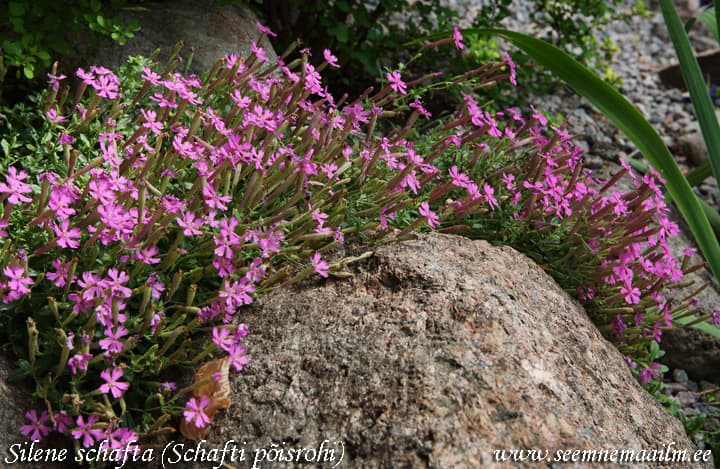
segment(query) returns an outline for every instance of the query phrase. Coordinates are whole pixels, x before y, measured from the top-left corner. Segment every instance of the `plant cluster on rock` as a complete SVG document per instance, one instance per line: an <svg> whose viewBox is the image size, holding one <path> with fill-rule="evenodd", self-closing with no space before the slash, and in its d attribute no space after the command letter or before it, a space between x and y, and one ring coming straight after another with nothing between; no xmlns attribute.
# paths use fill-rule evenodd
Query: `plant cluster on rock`
<svg viewBox="0 0 720 469"><path fill-rule="evenodd" d="M173 72L177 62L158 73L146 59L136 58L118 75L100 65L78 70L79 86L73 93L63 85L65 77L50 73L48 91L35 98L33 110L23 106L5 112L35 128L14 128L0 140L7 157L2 164L0 238L0 326L19 367L13 378L34 380L38 408L27 412L29 423L20 430L34 440L55 431L73 436L78 448L107 439L113 448L171 430L168 423L177 416L200 429L209 426L211 400L194 394L199 387L227 378L217 373L183 387L176 382L181 373L213 355L225 357L237 372L247 364L243 342L248 330L238 313L255 298L312 276L346 276L345 266L358 258L334 256L349 235L366 243L395 241L427 227L508 244L536 260L568 290L579 295L602 331L617 344L644 385L659 377L657 342L675 317L692 314L692 299L675 294L684 272L695 267L671 256L666 242L679 228L668 219L657 173L638 178L632 191L622 192L612 187L621 174L602 182L582 167L580 153L564 130L550 126L539 111L525 116L515 108L490 113L470 91L505 79L516 83L516 67L507 55L452 80L438 81L434 73L407 83L399 70L386 72L383 88L351 100L329 94L320 74L325 68L341 66L331 51L325 48L321 65L313 66L305 49L294 59L290 50L274 64L255 43L251 57L227 56L202 78ZM423 89L464 85L463 106L446 118L433 120L422 102Z"/></svg>

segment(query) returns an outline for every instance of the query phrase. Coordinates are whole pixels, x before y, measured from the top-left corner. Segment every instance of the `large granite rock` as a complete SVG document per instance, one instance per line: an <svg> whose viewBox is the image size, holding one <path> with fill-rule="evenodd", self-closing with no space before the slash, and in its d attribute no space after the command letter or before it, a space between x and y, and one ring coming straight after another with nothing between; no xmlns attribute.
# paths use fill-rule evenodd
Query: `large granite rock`
<svg viewBox="0 0 720 469"><path fill-rule="evenodd" d="M243 5L222 5L216 0L179 0L170 2L145 2L141 5L148 11L123 11L113 17L127 23L134 20L139 22L141 29L123 46L104 38L97 47L80 37L76 38L76 53L63 62L73 71L75 67L96 64L115 69L126 63L128 56L140 55L149 56L157 49L161 49L160 61L171 52L180 40L185 44L180 56L187 57L192 49L194 53L190 73L200 74L210 69L218 59L227 54L235 53L246 57L250 55L252 42L256 42L265 49L267 57L274 61L276 56L269 42L256 27L257 17L249 8Z"/></svg>
<svg viewBox="0 0 720 469"><path fill-rule="evenodd" d="M26 424L24 413L31 408L28 390L25 388L8 384L7 379L14 367L12 363L4 355L0 355L0 466L5 465L4 461L8 458L13 459L9 451L11 445L25 442L26 438L20 434L19 430L20 426Z"/></svg>
<svg viewBox="0 0 720 469"><path fill-rule="evenodd" d="M323 281L265 295L242 319L251 327L246 343L252 362L233 382L233 405L215 421L203 448L230 446L245 450L245 462L235 461L236 467L253 467L254 457L283 457L267 450L284 449L286 459L309 457L314 453L289 453L290 449L324 449L325 467L336 465L342 450L342 467L509 467L494 460L493 450L546 448L551 458L559 451L605 449L662 450L671 442L691 455L696 451L680 424L638 385L617 350L602 337L583 311L543 270L513 249L457 237L430 234L419 239L378 248L373 257L348 280ZM673 467L711 467L709 463L685 463ZM594 463L577 463L590 468Z"/></svg>

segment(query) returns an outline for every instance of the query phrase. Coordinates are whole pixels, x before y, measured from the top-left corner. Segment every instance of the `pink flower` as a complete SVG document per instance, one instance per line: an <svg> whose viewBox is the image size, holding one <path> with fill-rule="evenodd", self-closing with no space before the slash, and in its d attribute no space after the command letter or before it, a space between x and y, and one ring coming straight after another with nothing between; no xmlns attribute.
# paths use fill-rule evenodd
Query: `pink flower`
<svg viewBox="0 0 720 469"><path fill-rule="evenodd" d="M510 70L510 75L509 80L513 85L517 86L516 73L516 68L514 63L512 59L509 54L505 51L504 56L505 60Z"/></svg>
<svg viewBox="0 0 720 469"><path fill-rule="evenodd" d="M201 235L204 233L199 229L204 225L201 219L197 218L193 212L188 211L183 213L181 217L176 220L177 224L181 227L184 228L183 233L186 236Z"/></svg>
<svg viewBox="0 0 720 469"><path fill-rule="evenodd" d="M108 327L105 331L106 338L99 340L98 345L105 351L107 356L121 352L123 348L123 342L120 340L128 334L128 330L122 326L118 326L114 332Z"/></svg>
<svg viewBox="0 0 720 469"><path fill-rule="evenodd" d="M329 275L329 265L326 261L322 260L322 256L319 252L315 252L312 257L311 260L314 269L317 274L326 279Z"/></svg>
<svg viewBox="0 0 720 469"><path fill-rule="evenodd" d="M622 319L622 315L618 314L611 323L612 329L613 334L617 337L622 336L627 326Z"/></svg>
<svg viewBox="0 0 720 469"><path fill-rule="evenodd" d="M263 33L269 36L276 37L277 37L277 34L267 27L256 21L256 25L259 30Z"/></svg>
<svg viewBox="0 0 720 469"><path fill-rule="evenodd" d="M59 259L55 259L50 263L55 270L55 272L48 272L45 277L52 282L57 288L62 288L66 286L68 282L74 281L74 279L69 279L68 277L70 272L71 262Z"/></svg>
<svg viewBox="0 0 720 469"><path fill-rule="evenodd" d="M321 171L326 175L329 180L333 179L338 168L337 164L333 161L331 163L325 164L321 166Z"/></svg>
<svg viewBox="0 0 720 469"><path fill-rule="evenodd" d="M386 78L390 84L391 88L395 91L403 95L407 94L407 85L402 79L401 75L399 71L395 71L386 74Z"/></svg>
<svg viewBox="0 0 720 469"><path fill-rule="evenodd" d="M232 346L235 342L230 330L228 327L213 327L212 336L213 343L223 350L229 352Z"/></svg>
<svg viewBox="0 0 720 469"><path fill-rule="evenodd" d="M66 411L60 411L54 415L54 420L53 425L55 430L60 433L64 433L73 423L72 418L68 415Z"/></svg>
<svg viewBox="0 0 720 469"><path fill-rule="evenodd" d="M98 388L100 392L106 394L110 393L115 398L120 398L129 387L129 383L119 381L122 376L123 376L124 372L122 368L115 367L111 370L107 369L103 370L100 374L102 379L107 382Z"/></svg>
<svg viewBox="0 0 720 469"><path fill-rule="evenodd" d="M160 135L164 127L163 123L156 120L157 119L157 115L155 111L142 109L141 112L142 116L145 118L146 122L142 124L143 127L148 129L156 135Z"/></svg>
<svg viewBox="0 0 720 469"><path fill-rule="evenodd" d="M77 240L81 238L81 230L78 228L70 228L70 220L65 220L61 222L60 226L54 225L53 229L57 237L57 243L59 247L75 249L78 248L80 244Z"/></svg>
<svg viewBox="0 0 720 469"><path fill-rule="evenodd" d="M152 85L159 86L161 82L162 77L158 74L148 67L143 67L143 72L141 76L143 79L151 83Z"/></svg>
<svg viewBox="0 0 720 469"><path fill-rule="evenodd" d="M249 282L257 283L265 276L266 270L262 265L262 258L255 258L248 267L248 271L245 275Z"/></svg>
<svg viewBox="0 0 720 469"><path fill-rule="evenodd" d="M112 424L107 427L104 435L109 445L111 450L121 450L127 447L132 454L139 454L139 446L133 443L138 441L138 435L133 431L129 429L121 427L114 429L114 425Z"/></svg>
<svg viewBox="0 0 720 469"><path fill-rule="evenodd" d="M73 356L68 359L67 365L70 366L73 375L77 374L78 370L83 372L87 371L88 362L92 357L92 355L80 353Z"/></svg>
<svg viewBox="0 0 720 469"><path fill-rule="evenodd" d="M163 392L166 391L173 391L177 389L177 384L174 382L168 381L160 383L159 391Z"/></svg>
<svg viewBox="0 0 720 469"><path fill-rule="evenodd" d="M94 86L95 82L95 77L94 73L90 72L85 72L83 68L78 68L76 72L76 76L82 80L85 85L87 85Z"/></svg>
<svg viewBox="0 0 720 469"><path fill-rule="evenodd" d="M530 106L533 111L533 118L538 120L539 124L543 126L547 125L548 121L546 117L531 104Z"/></svg>
<svg viewBox="0 0 720 469"><path fill-rule="evenodd" d="M472 182L468 176L464 173L460 172L457 166L453 165L449 170L449 174L452 179L452 184L457 187L465 188L469 187Z"/></svg>
<svg viewBox="0 0 720 469"><path fill-rule="evenodd" d="M409 104L409 107L418 111L419 114L427 118L429 118L433 115L423 107L422 103L419 98L416 98L414 102Z"/></svg>
<svg viewBox="0 0 720 469"><path fill-rule="evenodd" d="M503 182L508 190L512 190L511 191L515 189L515 178L514 174L507 174L503 173L502 176Z"/></svg>
<svg viewBox="0 0 720 469"><path fill-rule="evenodd" d="M493 196L494 192L494 189L487 183L485 183L483 187L483 192L486 199L491 207L491 208L495 208L499 206L497 199Z"/></svg>
<svg viewBox="0 0 720 469"><path fill-rule="evenodd" d="M230 348L229 354L229 362L235 369L238 372L242 371L247 364L249 363L249 359L245 355L245 349L240 344L236 343Z"/></svg>
<svg viewBox="0 0 720 469"><path fill-rule="evenodd" d="M429 226L432 228L439 226L439 219L438 215L431 211L427 202L422 202L420 206L419 211L420 215L426 218Z"/></svg>
<svg viewBox="0 0 720 469"><path fill-rule="evenodd" d="M711 318L711 323L715 326L716 326L720 325L720 311L716 309L712 311Z"/></svg>
<svg viewBox="0 0 720 469"><path fill-rule="evenodd" d="M458 26L456 25L453 30L453 38L455 46L458 50L462 50L464 48L464 44L462 43L463 37Z"/></svg>
<svg viewBox="0 0 720 469"><path fill-rule="evenodd" d="M18 299L31 292L30 286L34 284L33 280L25 276L25 270L21 265L4 266L3 273L9 280L5 286L10 290L7 295L3 299L3 303L9 303Z"/></svg>
<svg viewBox="0 0 720 469"><path fill-rule="evenodd" d="M640 296L641 292L638 288L629 286L627 287L623 286L620 290L623 295L625 295L625 302L628 304L638 304L640 301Z"/></svg>
<svg viewBox="0 0 720 469"><path fill-rule="evenodd" d="M186 409L183 413L185 420L189 423L193 423L198 428L203 428L210 424L211 422L210 418L202 411L210 404L210 399L204 396L201 396L199 401L194 397L190 398L186 404Z"/></svg>
<svg viewBox="0 0 720 469"><path fill-rule="evenodd" d="M115 267L108 270L107 278L103 280L103 288L110 288L112 295L124 298L129 298L132 294L132 290L122 284L127 283L130 279L129 275L123 271L118 271Z"/></svg>
<svg viewBox="0 0 720 469"><path fill-rule="evenodd" d="M659 370L660 370L660 363L652 363L647 367L642 370L639 375L640 384L644 386L654 379L659 378L660 374Z"/></svg>
<svg viewBox="0 0 720 469"><path fill-rule="evenodd" d="M58 139L58 143L62 145L71 145L74 143L75 139L74 137L68 134L64 133L63 132Z"/></svg>
<svg viewBox="0 0 720 469"><path fill-rule="evenodd" d="M83 447L88 448L94 445L96 441L100 441L104 439L105 435L102 429L98 428L92 428L94 424L98 422L99 418L93 415L89 416L86 423L81 415L79 415L76 420L77 428L71 431L72 437L76 440L81 440Z"/></svg>
<svg viewBox="0 0 720 469"><path fill-rule="evenodd" d="M59 84L63 79L67 78L67 76L60 74L62 75L54 75L50 73L47 73L48 81L49 84L51 84L53 90L56 91L59 89Z"/></svg>
<svg viewBox="0 0 720 469"><path fill-rule="evenodd" d="M260 62L264 63L269 61L269 60L265 54L265 51L263 47L257 46L256 42L253 41L251 44L251 49L253 53Z"/></svg>
<svg viewBox="0 0 720 469"><path fill-rule="evenodd" d="M39 417L36 410L33 409L26 412L25 416L29 423L20 427L20 431L24 436L29 436L32 441L40 440L52 431L51 427L46 425L49 421L49 416L47 411L42 411Z"/></svg>
<svg viewBox="0 0 720 469"><path fill-rule="evenodd" d="M151 95L149 99L155 102L157 102L159 107L164 108L162 107L173 108L177 108L178 106L177 102L167 99L161 92L157 92Z"/></svg>
<svg viewBox="0 0 720 469"><path fill-rule="evenodd" d="M329 49L324 49L323 54L325 60L328 64L328 65L332 67L339 68L340 66L337 61L337 57L333 55Z"/></svg>
<svg viewBox="0 0 720 469"><path fill-rule="evenodd" d="M255 287L249 283L247 278L243 277L240 281L235 281L231 283L225 282L225 288L219 292L219 297L224 298L227 305L231 307L236 307L251 304L253 300L250 295L255 291Z"/></svg>
<svg viewBox="0 0 720 469"><path fill-rule="evenodd" d="M99 97L103 97L109 99L114 99L119 98L119 90L120 80L113 72L108 69L103 67L91 66L91 72L96 73L96 80L90 85L96 90Z"/></svg>
<svg viewBox="0 0 720 469"><path fill-rule="evenodd" d="M343 231L338 227L337 227L334 233L334 238L333 236L334 241L340 244L343 244L345 240Z"/></svg>
<svg viewBox="0 0 720 469"><path fill-rule="evenodd" d="M142 249L136 254L136 259L148 265L152 265L160 263L160 258L154 257L159 253L159 249L153 245Z"/></svg>
<svg viewBox="0 0 720 469"><path fill-rule="evenodd" d="M8 201L15 206L21 202L28 203L33 200L23 195L27 193L32 193L31 185L21 182L28 177L28 173L22 170L18 172L14 167L9 167L5 183L0 182L0 192L9 194Z"/></svg>

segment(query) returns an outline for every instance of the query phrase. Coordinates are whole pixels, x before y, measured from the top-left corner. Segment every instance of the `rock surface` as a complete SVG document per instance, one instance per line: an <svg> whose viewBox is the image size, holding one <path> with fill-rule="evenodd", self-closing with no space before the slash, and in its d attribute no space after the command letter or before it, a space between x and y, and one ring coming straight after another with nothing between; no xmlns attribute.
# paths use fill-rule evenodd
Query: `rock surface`
<svg viewBox="0 0 720 469"><path fill-rule="evenodd" d="M704 77L712 83L720 83L720 49L713 49L697 55L697 59ZM685 90L686 88L682 72L678 64L674 64L663 68L658 72L660 78L665 85Z"/></svg>
<svg viewBox="0 0 720 469"><path fill-rule="evenodd" d="M7 378L15 366L5 355L0 355L0 467L10 467L14 469L38 469L42 468L63 469L69 469L77 465L69 463L73 458L72 447L66 438L51 436L30 449L30 440L20 433L20 427L28 423L24 415L27 410L38 408L37 403L34 407L30 398L32 389L22 385L8 384ZM67 457L60 463L31 463L26 459L22 462L23 455L36 454L38 450L48 452L64 450ZM12 445L16 445L12 450Z"/></svg>
<svg viewBox="0 0 720 469"><path fill-rule="evenodd" d="M324 282L266 295L243 318L251 330L246 343L252 362L233 382L234 404L215 422L205 445L221 448L230 439L246 450L246 461L236 467L251 467L256 448L317 448L326 439L325 448L336 449L334 465L342 448L344 467L508 467L493 460L492 450L541 448L551 451L571 449L611 449L660 450L672 440L678 449L695 450L678 421L668 415L636 382L619 353L600 334L579 306L539 267L512 249L463 238L432 234L417 240L381 247L349 280ZM695 464L674 467L712 467Z"/></svg>
<svg viewBox="0 0 720 469"><path fill-rule="evenodd" d="M712 336L700 330L693 328L688 328L669 331L665 332L663 337L662 348L667 354L661 360L671 368L683 367L694 379L700 379L720 384L720 341Z"/></svg>
<svg viewBox="0 0 720 469"><path fill-rule="evenodd" d="M123 46L109 40L103 40L97 50L93 50L91 45L79 38L78 44L79 54L69 59L72 66L85 66L95 63L114 69L126 63L127 57L137 55L149 56L158 48L162 49L158 60L164 60L180 40L185 43L181 56L187 57L192 49L194 53L192 63L189 71L198 75L211 69L217 60L228 54L235 53L246 57L250 55L252 42L256 42L263 47L269 59L274 61L276 56L268 40L261 34L256 25L257 17L250 9L243 5L221 5L215 0L180 0L171 2L148 2L141 5L148 11L124 11L115 17L126 23L136 19L142 28Z"/></svg>
<svg viewBox="0 0 720 469"><path fill-rule="evenodd" d="M5 461L5 458L10 456L8 450L12 444L25 441L19 431L20 426L25 424L24 412L30 408L29 394L25 390L18 387L9 385L6 380L13 368L12 363L4 356L0 355L0 461Z"/></svg>

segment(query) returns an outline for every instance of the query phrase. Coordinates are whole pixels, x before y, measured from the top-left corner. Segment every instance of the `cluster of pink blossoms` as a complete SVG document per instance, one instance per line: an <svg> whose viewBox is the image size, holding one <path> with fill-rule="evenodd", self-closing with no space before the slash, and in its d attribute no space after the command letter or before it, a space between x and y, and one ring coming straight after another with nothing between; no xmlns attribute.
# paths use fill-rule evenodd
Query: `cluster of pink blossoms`
<svg viewBox="0 0 720 469"><path fill-rule="evenodd" d="M590 284L579 287L585 297L601 295L607 304L620 309L612 323L613 330L659 339L660 327L671 320L671 307L660 291L683 273L665 243L678 229L668 219L655 176L646 176L628 193L611 190L582 169L580 152L561 129L547 129L547 119L534 109L526 118L516 108L494 114L484 110L471 95L465 95L462 108L440 126L441 141L425 146L399 131L380 137L371 132L385 105L406 99L411 121L430 114L397 70L386 74L388 85L375 95L349 102L337 102L324 86L319 70L338 65L330 50L323 51L324 62L315 68L305 56L289 65L279 58L275 74L262 48L253 43L253 55L244 59L232 54L204 84L198 77L169 73L163 77L146 67L142 73L143 87L137 96L122 96L120 78L101 66L77 71L89 106L47 114L66 157L65 172L46 172L32 177L25 171L10 167L0 185L0 235L7 249L0 279L1 301L20 305L29 297L41 298L59 319L51 328L63 328L60 365L49 370L52 383L68 397L49 410L28 412L23 433L36 440L53 430L68 433L87 448L106 438L114 447L138 439L138 432L123 425L127 399L141 380L152 380L166 368L214 353L226 356L236 372L248 365L243 343L248 331L237 316L260 292L296 281L311 271L326 279L343 265L330 263L322 254L343 243L345 235L365 229L380 237L398 236L391 225L410 212L417 220L399 233L425 225L441 229L511 215L518 225L543 230L562 224L582 234L590 249L582 252L596 273ZM208 398L194 395L182 409L164 408L199 428L209 425ZM106 118L114 103L143 106L127 126ZM507 68L509 80L515 81L515 69L508 55L505 60L474 72L488 78ZM497 167L486 166L499 146L524 155ZM62 384L69 381L88 395L101 395L110 405L93 400L78 402ZM99 123L92 147L83 147L79 137L93 119ZM213 335L209 343L198 346L193 330L202 327ZM175 383L163 382L154 389L164 396L176 391ZM20 244L28 229L41 233L30 247ZM445 166L443 156L466 150L467 156ZM41 343L38 348L57 346L56 336ZM359 220L347 222L348 204ZM151 359L153 346L166 355ZM456 47L461 48L462 34L455 30ZM62 78L50 77L53 89ZM295 274L301 261L308 267Z"/></svg>

